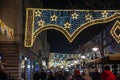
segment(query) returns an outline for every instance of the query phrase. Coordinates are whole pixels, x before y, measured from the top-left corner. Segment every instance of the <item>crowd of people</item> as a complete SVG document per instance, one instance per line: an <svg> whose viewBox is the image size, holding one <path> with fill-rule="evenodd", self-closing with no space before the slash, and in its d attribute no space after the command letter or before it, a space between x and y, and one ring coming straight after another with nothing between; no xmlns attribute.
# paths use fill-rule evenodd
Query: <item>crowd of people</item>
<svg viewBox="0 0 120 80"><path fill-rule="evenodd" d="M36 71L33 76L33 80L120 80L120 73L118 76L113 73L111 72L113 71L111 71L109 66L105 66L104 70L100 73L97 68L96 70L95 68L95 71L93 72L86 71L80 72L80 70L76 69L75 69L73 73L72 73L68 71L58 70L60 71L48 71L50 72L42 70L40 71ZM3 66L0 66L0 80L10 80L8 79L7 78L7 74L2 70L4 70Z"/></svg>
<svg viewBox="0 0 120 80"><path fill-rule="evenodd" d="M109 66L105 66L104 70L102 70L104 71L100 73L99 71L98 73L98 69L94 69L96 70L93 72L83 71L85 72L80 72L80 70L76 69L75 69L73 73L66 71L62 71L62 70L55 72L52 71L46 72L43 70L39 72L39 71L36 72L33 77L33 80L120 80L120 79L117 79L117 76L112 73L112 71L111 71Z"/></svg>

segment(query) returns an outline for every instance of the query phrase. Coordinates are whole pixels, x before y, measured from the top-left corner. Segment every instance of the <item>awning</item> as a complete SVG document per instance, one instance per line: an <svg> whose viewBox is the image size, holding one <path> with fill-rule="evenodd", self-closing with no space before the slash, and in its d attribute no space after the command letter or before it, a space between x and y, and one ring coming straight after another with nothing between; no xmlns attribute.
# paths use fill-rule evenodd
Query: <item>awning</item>
<svg viewBox="0 0 120 80"><path fill-rule="evenodd" d="M112 60L120 60L120 52L119 52L109 55L109 58Z"/></svg>
<svg viewBox="0 0 120 80"><path fill-rule="evenodd" d="M99 64L120 64L120 52L115 53L104 57L103 57L90 61L90 63Z"/></svg>

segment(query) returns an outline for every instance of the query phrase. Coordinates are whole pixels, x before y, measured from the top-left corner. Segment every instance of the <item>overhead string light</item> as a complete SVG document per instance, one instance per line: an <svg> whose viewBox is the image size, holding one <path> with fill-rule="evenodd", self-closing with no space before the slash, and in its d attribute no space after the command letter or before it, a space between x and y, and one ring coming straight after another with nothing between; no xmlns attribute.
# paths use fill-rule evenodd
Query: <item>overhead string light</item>
<svg viewBox="0 0 120 80"><path fill-rule="evenodd" d="M49 29L54 29L59 31L63 33L70 43L71 42L78 36L79 32L80 33L85 29L94 25L98 24L107 23L113 20L117 19L117 16L119 19L120 13L117 9L117 13L116 10L64 10L60 9L62 10L46 9L40 9L28 8L27 10L28 14L26 14L27 18L26 31L27 34L25 36L25 46L28 47L32 47L34 41L38 34L43 31ZM36 16L33 16L30 12L33 11L37 11L35 12ZM31 19L31 15L34 23L35 24L32 23ZM33 25L28 25L30 24L34 24ZM32 29L34 30L32 33Z"/></svg>

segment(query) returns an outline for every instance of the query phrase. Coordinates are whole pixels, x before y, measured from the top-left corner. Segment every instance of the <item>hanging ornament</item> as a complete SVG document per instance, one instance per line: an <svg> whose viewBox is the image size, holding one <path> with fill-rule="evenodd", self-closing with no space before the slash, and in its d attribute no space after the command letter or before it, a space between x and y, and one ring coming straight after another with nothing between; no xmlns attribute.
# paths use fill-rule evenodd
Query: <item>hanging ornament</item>
<svg viewBox="0 0 120 80"><path fill-rule="evenodd" d="M120 32L120 22L117 20L110 31L111 34L118 44L119 42L120 44L120 33L116 33L119 32Z"/></svg>

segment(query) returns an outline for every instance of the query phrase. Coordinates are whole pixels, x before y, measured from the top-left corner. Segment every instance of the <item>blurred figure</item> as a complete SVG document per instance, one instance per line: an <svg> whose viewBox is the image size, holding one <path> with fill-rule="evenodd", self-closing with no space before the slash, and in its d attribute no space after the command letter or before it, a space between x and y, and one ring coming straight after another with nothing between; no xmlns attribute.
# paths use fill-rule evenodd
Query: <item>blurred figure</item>
<svg viewBox="0 0 120 80"><path fill-rule="evenodd" d="M56 78L51 71L48 73L48 77L47 80L56 80Z"/></svg>
<svg viewBox="0 0 120 80"><path fill-rule="evenodd" d="M40 79L42 80L46 80L47 78L47 74L43 69L40 74Z"/></svg>
<svg viewBox="0 0 120 80"><path fill-rule="evenodd" d="M8 80L7 74L4 72L4 66L2 65L0 65L0 80Z"/></svg>
<svg viewBox="0 0 120 80"><path fill-rule="evenodd" d="M92 77L92 80L96 80L94 79L95 75L94 73L96 72L91 71L89 75Z"/></svg>
<svg viewBox="0 0 120 80"><path fill-rule="evenodd" d="M57 76L57 80L66 80L65 76L63 71L59 71Z"/></svg>
<svg viewBox="0 0 120 80"><path fill-rule="evenodd" d="M117 76L117 80L120 80L120 72Z"/></svg>
<svg viewBox="0 0 120 80"><path fill-rule="evenodd" d="M67 80L71 80L72 79L72 75L69 73L66 79Z"/></svg>
<svg viewBox="0 0 120 80"><path fill-rule="evenodd" d="M93 80L100 80L100 73L99 73L97 68L96 68L94 73L93 74Z"/></svg>
<svg viewBox="0 0 120 80"><path fill-rule="evenodd" d="M110 67L109 66L105 66L104 70L101 75L101 80L116 80L116 76L110 71Z"/></svg>
<svg viewBox="0 0 120 80"><path fill-rule="evenodd" d="M80 71L78 70L74 70L74 76L75 80L85 80L82 76L81 74L80 76Z"/></svg>
<svg viewBox="0 0 120 80"><path fill-rule="evenodd" d="M85 72L85 74L84 79L87 80L92 80L92 78L89 74L89 72Z"/></svg>
<svg viewBox="0 0 120 80"><path fill-rule="evenodd" d="M40 80L40 72L38 71L36 71L33 76L33 80Z"/></svg>
<svg viewBox="0 0 120 80"><path fill-rule="evenodd" d="M69 80L77 80L73 78L71 79Z"/></svg>
<svg viewBox="0 0 120 80"><path fill-rule="evenodd" d="M99 73L97 68L93 71L95 72L91 72L90 75L92 78L92 80L100 80L100 73Z"/></svg>

